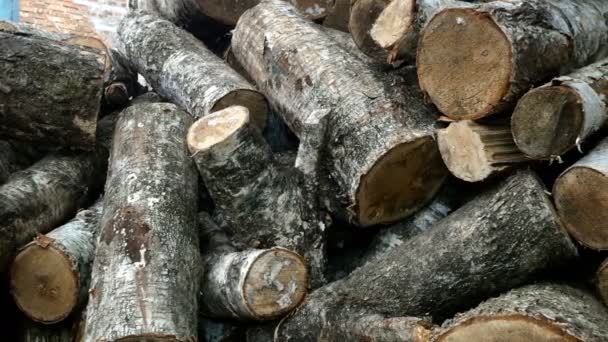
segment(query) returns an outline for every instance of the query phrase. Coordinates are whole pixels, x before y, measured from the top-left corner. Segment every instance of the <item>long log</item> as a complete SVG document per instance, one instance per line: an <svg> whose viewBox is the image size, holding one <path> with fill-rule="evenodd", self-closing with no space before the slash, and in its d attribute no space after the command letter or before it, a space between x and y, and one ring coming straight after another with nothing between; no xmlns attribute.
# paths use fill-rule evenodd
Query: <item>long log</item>
<svg viewBox="0 0 608 342"><path fill-rule="evenodd" d="M74 219L44 235L38 235L34 241L21 248L12 264L10 273L11 293L19 309L33 320L39 322L47 324L55 323L63 320L76 309L85 304L88 297L89 284L99 222L103 208L103 200L99 200L89 209L80 211Z"/></svg>
<svg viewBox="0 0 608 342"><path fill-rule="evenodd" d="M421 87L441 112L454 119L476 119L497 113L514 106L519 97L534 85L556 75L563 74L594 62L608 55L608 24L604 19L608 14L608 2L601 0L532 0L528 1L493 1L470 8L448 8L437 13L428 23L421 34L417 54L418 73Z"/></svg>
<svg viewBox="0 0 608 342"><path fill-rule="evenodd" d="M531 158L544 160L556 158L580 145L602 127L606 123L608 116L608 58L565 75L555 78L551 82L527 92L519 101L511 119L512 132L515 142L521 151Z"/></svg>
<svg viewBox="0 0 608 342"><path fill-rule="evenodd" d="M412 87L403 88L397 84L387 82L386 76L369 68L363 61L348 52L316 26L302 18L292 6L277 0L264 1L243 15L234 31L232 46L234 54L264 92L295 134L302 136L302 122L311 113L320 110L330 110L328 135L332 137L326 147L326 155L323 161L328 191L323 194L324 200L333 212L349 221L362 226L393 222L408 216L428 202L440 186L446 174L433 135L433 111L427 107L421 95Z"/></svg>
<svg viewBox="0 0 608 342"><path fill-rule="evenodd" d="M94 50L31 35L0 31L0 67L3 71L0 75L0 136L37 143L50 144L78 149L92 150L95 146L95 133L103 85L104 66L100 62L100 54Z"/></svg>
<svg viewBox="0 0 608 342"><path fill-rule="evenodd" d="M159 94L185 109L196 118L202 117L216 111L235 105L246 106L250 111L255 123L262 128L266 125L268 107L265 97L260 93L241 76L229 67L225 62L208 50L204 44L193 36L164 19L142 12L130 12L121 22L118 30L120 39L125 48L126 56L139 73L143 75Z"/></svg>
<svg viewBox="0 0 608 342"><path fill-rule="evenodd" d="M515 289L499 297L490 299L471 310L458 315L452 320L445 322L441 330L435 332L431 339L434 342L446 341L455 342L490 341L608 341L608 310L588 291L571 286L559 284L541 283Z"/></svg>
<svg viewBox="0 0 608 342"><path fill-rule="evenodd" d="M93 265L90 293L83 341L90 342L104 340L154 340L169 339L179 341L196 339L196 321L201 261L196 226L197 202L197 175L184 140L187 128L193 121L192 117L172 104L160 103L142 103L128 108L122 112L116 124L104 199L104 207Z"/></svg>
<svg viewBox="0 0 608 342"><path fill-rule="evenodd" d="M495 122L479 123L466 120L452 123L446 128L437 131L438 146L443 160L447 167L454 176L468 182L479 182L498 175L511 169L515 166L529 160L516 146L512 136L510 126L503 122Z"/></svg>
<svg viewBox="0 0 608 342"><path fill-rule="evenodd" d="M325 254L323 233L324 227L315 198L317 193L316 176L317 165L314 148L304 157L300 157L301 171L294 168L281 166L275 159L268 145L263 139L258 129L251 124L247 109L243 107L231 107L198 120L190 129L187 138L190 151L215 204L215 214L227 227L230 236L238 249L284 247L302 255L311 269L311 279L315 287L324 283Z"/></svg>
<svg viewBox="0 0 608 342"><path fill-rule="evenodd" d="M310 294L302 306L288 319L281 324L278 330L279 341L315 341L324 327L330 327L334 321L349 319L351 310L367 310L368 314L378 313L388 317L405 315L416 316L430 315L435 319L445 318L484 299L517 286L529 280L539 272L558 265L575 257L577 250L562 227L539 179L530 171L525 170L517 172L502 182L489 189L438 223L431 229L418 235L387 253L380 259L366 264L356 270L348 277L325 286Z"/></svg>
<svg viewBox="0 0 608 342"><path fill-rule="evenodd" d="M557 210L566 228L575 239L587 247L597 250L608 250L608 138L606 138L587 155L563 172L556 180L553 189L553 194Z"/></svg>

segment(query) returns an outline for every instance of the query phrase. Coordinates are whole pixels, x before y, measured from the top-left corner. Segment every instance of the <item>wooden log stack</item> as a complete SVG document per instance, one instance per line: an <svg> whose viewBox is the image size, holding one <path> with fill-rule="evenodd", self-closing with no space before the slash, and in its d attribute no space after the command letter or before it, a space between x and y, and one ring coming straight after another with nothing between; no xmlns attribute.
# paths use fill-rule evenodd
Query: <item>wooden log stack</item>
<svg viewBox="0 0 608 342"><path fill-rule="evenodd" d="M0 310L7 323L6 340L37 342L183 341L250 342L491 342L608 341L608 2L601 0L212 0L133 0L117 28L118 41L112 47L95 38L44 31L28 25L0 21L0 294Z"/></svg>

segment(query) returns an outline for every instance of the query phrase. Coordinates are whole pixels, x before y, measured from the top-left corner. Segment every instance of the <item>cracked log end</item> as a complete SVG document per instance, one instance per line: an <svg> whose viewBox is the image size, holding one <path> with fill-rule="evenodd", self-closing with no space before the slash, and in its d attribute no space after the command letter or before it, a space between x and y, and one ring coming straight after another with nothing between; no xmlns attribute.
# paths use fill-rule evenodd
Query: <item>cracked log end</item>
<svg viewBox="0 0 608 342"><path fill-rule="evenodd" d="M238 89L229 93L216 102L211 110L212 113L218 111L234 106L242 106L247 108L251 117L252 122L261 130L265 128L267 120L267 116L269 111L269 107L265 97L260 93L256 91L247 89Z"/></svg>
<svg viewBox="0 0 608 342"><path fill-rule="evenodd" d="M555 324L547 320L542 320L522 315L506 315L504 316L482 316L471 319L449 330L436 339L437 342L460 342L483 341L531 341L540 342L563 341L580 341L561 329L558 324Z"/></svg>
<svg viewBox="0 0 608 342"><path fill-rule="evenodd" d="M233 106L220 111L215 112L196 121L189 130L187 136L187 141L190 152L194 154L199 151L205 150L217 144L222 142L237 132L242 127L249 122L249 110L241 106Z"/></svg>
<svg viewBox="0 0 608 342"><path fill-rule="evenodd" d="M608 305L608 258L600 266L596 275L596 283L597 289L604 303L604 304Z"/></svg>
<svg viewBox="0 0 608 342"><path fill-rule="evenodd" d="M597 250L608 250L608 213L604 208L608 200L608 178L606 174L588 167L575 165L559 176L555 183L553 191L556 207L567 230L574 238L587 247Z"/></svg>
<svg viewBox="0 0 608 342"><path fill-rule="evenodd" d="M508 94L512 72L512 47L508 38L491 17L470 9L445 9L433 17L421 34L417 56L417 68L420 85L440 111L454 120L477 119L493 113L495 107L501 104L501 100Z"/></svg>
<svg viewBox="0 0 608 342"><path fill-rule="evenodd" d="M379 158L371 169L362 178L356 196L356 212L359 223L363 226L394 222L409 216L427 203L440 187L446 175L446 171L435 141L430 137L423 137L410 142L398 145Z"/></svg>
<svg viewBox="0 0 608 342"><path fill-rule="evenodd" d="M512 117L512 133L518 147L528 156L535 159L547 160L554 156L560 156L576 145L576 141L583 128L584 114L582 106L583 102L578 93L569 87L561 86L549 86L535 89L527 93L518 103Z"/></svg>
<svg viewBox="0 0 608 342"><path fill-rule="evenodd" d="M79 280L75 271L75 267L68 256L52 245L44 247L32 242L22 250L16 257L12 265L10 274L11 278L11 291L14 299L20 310L33 320L47 324L56 323L66 318L72 311L78 300Z"/></svg>
<svg viewBox="0 0 608 342"><path fill-rule="evenodd" d="M248 307L255 317L263 320L281 317L299 305L304 298L308 287L308 271L303 259L296 253L280 248L274 248L260 255L253 263L244 281L242 292Z"/></svg>

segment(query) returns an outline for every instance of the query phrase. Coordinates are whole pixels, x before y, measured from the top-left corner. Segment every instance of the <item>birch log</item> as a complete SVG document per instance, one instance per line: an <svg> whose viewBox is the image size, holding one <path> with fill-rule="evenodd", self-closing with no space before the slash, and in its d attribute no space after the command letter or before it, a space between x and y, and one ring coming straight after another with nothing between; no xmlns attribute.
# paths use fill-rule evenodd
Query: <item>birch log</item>
<svg viewBox="0 0 608 342"><path fill-rule="evenodd" d="M575 239L587 247L597 250L608 250L608 137L587 155L562 173L555 182L553 192L555 203L559 214L566 228Z"/></svg>
<svg viewBox="0 0 608 342"><path fill-rule="evenodd" d="M430 314L435 319L444 318L488 297L510 289L529 280L540 271L554 267L576 256L577 250L560 224L540 181L531 171L520 171L494 186L441 221L431 229L411 239L374 262L370 262L357 269L348 277L325 286L310 294L302 306L278 328L278 341L315 341L323 329L332 325L334 321L349 319L351 310L366 310L370 314L378 313L388 317L407 315L413 316Z"/></svg>
<svg viewBox="0 0 608 342"><path fill-rule="evenodd" d="M101 150L95 153L54 153L48 155L27 169L14 173L8 182L0 187L0 272L5 271L16 249L31 241L38 234L46 233L71 217L97 193L103 183L106 166L106 153Z"/></svg>
<svg viewBox="0 0 608 342"><path fill-rule="evenodd" d="M234 31L232 46L234 54L264 92L295 134L301 136L302 121L314 111L329 110L329 136L323 165L326 172L324 179L329 190L323 194L324 202L336 214L358 225L365 226L396 221L410 215L428 202L440 186L446 174L433 135L433 111L427 107L419 93L411 87L404 89L397 84L389 84L381 73L373 71L362 61L342 48L340 44L321 31L318 27L302 18L292 6L277 0L267 0L245 13Z"/></svg>
<svg viewBox="0 0 608 342"><path fill-rule="evenodd" d="M540 283L517 288L499 297L490 299L471 310L458 315L452 320L445 322L443 328L434 334L431 340L435 342L443 341L456 342L509 341L608 341L608 310L590 293L585 290L566 285L558 284Z"/></svg>
<svg viewBox="0 0 608 342"><path fill-rule="evenodd" d="M231 238L238 249L284 247L301 254L310 268L313 286L319 286L325 282L323 272L325 266L324 225L314 198L317 193L314 174L316 170L314 150L299 161L309 174L291 167L283 167L274 158L269 146L263 139L258 129L250 123L247 109L243 107L231 107L198 120L190 129L187 138L189 148L204 181L215 204L215 215L226 224Z"/></svg>
<svg viewBox="0 0 608 342"><path fill-rule="evenodd" d="M520 150L532 159L553 159L580 145L603 126L608 118L608 59L603 60L580 69L568 75L555 78L550 82L527 93L520 99L513 114L511 121L513 137Z"/></svg>
<svg viewBox="0 0 608 342"><path fill-rule="evenodd" d="M192 118L172 104L158 103L144 103L130 107L121 113L116 125L104 200L104 208L100 225L100 233L94 259L89 300L83 342L126 340L156 340L189 341L197 339L196 322L201 261L196 226L197 196L197 181L196 170L190 159L184 139Z"/></svg>
<svg viewBox="0 0 608 342"><path fill-rule="evenodd" d="M100 61L100 54L90 49L18 32L0 31L0 67L3 71L0 75L0 136L2 137L79 149L92 150L95 145L95 133L103 85L104 66Z"/></svg>
<svg viewBox="0 0 608 342"><path fill-rule="evenodd" d="M298 306L307 292L308 276L306 265L299 255L283 248L237 251L226 234L211 219L207 213L201 212L199 216L199 229L202 235L203 271L201 294L201 311L203 315L215 318L229 318L241 320L254 320L259 321L280 318Z"/></svg>
<svg viewBox="0 0 608 342"><path fill-rule="evenodd" d="M476 119L497 113L512 107L519 98L534 85L549 78L589 64L607 56L608 50L608 25L604 19L608 14L608 2L601 0L533 0L527 1L516 0L512 1L494 1L479 5L474 8L447 8L434 15L421 33L417 55L418 73L421 87L441 112L454 119Z"/></svg>
<svg viewBox="0 0 608 342"><path fill-rule="evenodd" d="M118 30L120 39L125 48L127 57L139 73L143 75L159 94L185 109L196 118L201 117L233 105L241 105L247 107L250 111L255 123L262 129L266 123L268 108L265 97L222 60L207 49L203 43L190 34L180 29L168 21L143 12L131 12L122 19Z"/></svg>
<svg viewBox="0 0 608 342"><path fill-rule="evenodd" d="M103 208L103 201L99 200L89 209L80 211L74 219L45 235L38 235L34 241L21 248L12 264L10 273L11 293L19 309L33 320L41 323L52 324L63 320L76 309L86 303L89 287L96 237Z"/></svg>
<svg viewBox="0 0 608 342"><path fill-rule="evenodd" d="M596 274L595 281L596 286L599 293L605 305L608 305L608 258L600 266Z"/></svg>
<svg viewBox="0 0 608 342"><path fill-rule="evenodd" d="M503 122L496 122L478 123L468 120L451 123L447 128L436 131L439 149L444 162L454 176L468 182L479 182L498 175L511 169L515 166L529 160L516 146L512 136L510 126Z"/></svg>

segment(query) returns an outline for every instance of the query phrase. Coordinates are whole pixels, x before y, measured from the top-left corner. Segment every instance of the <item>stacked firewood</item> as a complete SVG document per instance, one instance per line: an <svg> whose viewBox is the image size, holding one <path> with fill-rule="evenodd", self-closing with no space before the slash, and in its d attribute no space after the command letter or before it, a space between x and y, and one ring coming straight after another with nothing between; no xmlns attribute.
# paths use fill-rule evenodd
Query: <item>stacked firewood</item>
<svg viewBox="0 0 608 342"><path fill-rule="evenodd" d="M134 0L118 28L119 45L110 49L97 39L42 32L26 25L0 22L0 265L3 311L10 319L8 340L37 342L100 341L457 341L608 341L608 259L608 180L608 3L604 0L510 0L506 1L412 0L260 0L198 1Z"/></svg>

